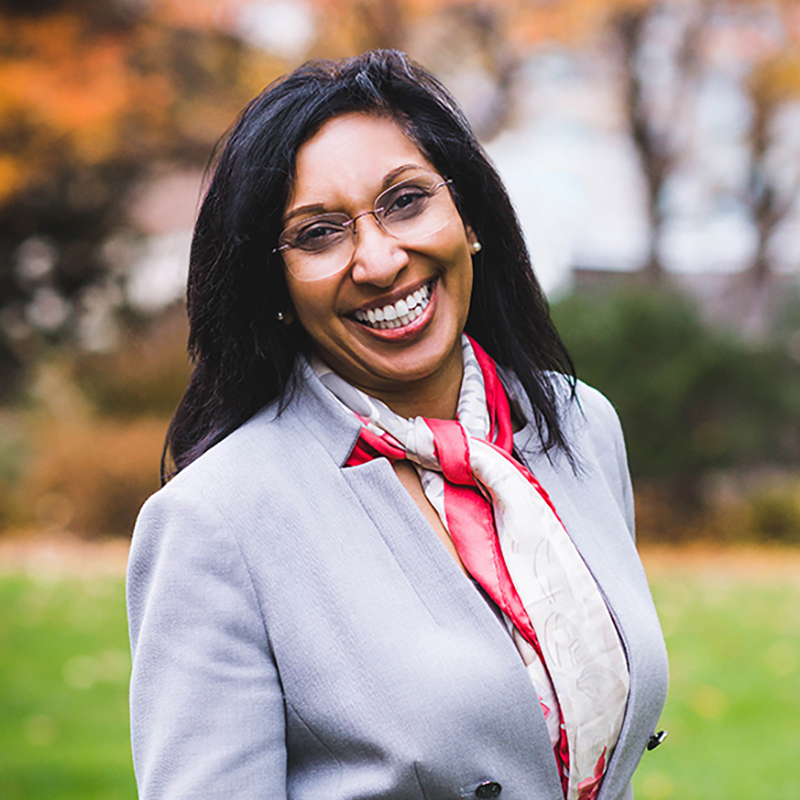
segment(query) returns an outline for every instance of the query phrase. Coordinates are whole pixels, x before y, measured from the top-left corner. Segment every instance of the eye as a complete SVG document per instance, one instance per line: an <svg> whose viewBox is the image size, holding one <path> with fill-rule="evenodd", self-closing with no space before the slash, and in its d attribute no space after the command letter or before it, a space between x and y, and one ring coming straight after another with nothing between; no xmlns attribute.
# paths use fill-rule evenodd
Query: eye
<svg viewBox="0 0 800 800"><path fill-rule="evenodd" d="M290 246L298 248L308 252L319 252L337 244L345 233L345 229L342 223L338 220L326 218L315 218L291 227L285 233L285 239Z"/></svg>
<svg viewBox="0 0 800 800"><path fill-rule="evenodd" d="M433 195L432 188L424 184L414 183L400 185L389 190L380 198L378 204L382 209L382 216L386 219L405 219L415 216L423 211Z"/></svg>

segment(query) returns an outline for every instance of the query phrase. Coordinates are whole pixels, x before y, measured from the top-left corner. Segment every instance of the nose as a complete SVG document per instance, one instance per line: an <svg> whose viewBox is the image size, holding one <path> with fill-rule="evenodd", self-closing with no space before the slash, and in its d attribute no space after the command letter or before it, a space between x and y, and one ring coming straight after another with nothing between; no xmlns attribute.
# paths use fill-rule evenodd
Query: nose
<svg viewBox="0 0 800 800"><path fill-rule="evenodd" d="M368 283L384 288L391 286L399 274L408 264L409 257L401 242L382 228L372 212L368 212L358 217L352 228L353 242L353 252L350 271L353 281L357 283Z"/></svg>

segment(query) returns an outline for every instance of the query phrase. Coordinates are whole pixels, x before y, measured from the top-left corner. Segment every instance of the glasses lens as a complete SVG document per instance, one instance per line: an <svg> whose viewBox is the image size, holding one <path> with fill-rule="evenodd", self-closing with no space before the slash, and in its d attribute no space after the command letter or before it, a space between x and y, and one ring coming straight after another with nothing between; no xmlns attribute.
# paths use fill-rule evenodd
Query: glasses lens
<svg viewBox="0 0 800 800"><path fill-rule="evenodd" d="M335 273L349 260L352 253L352 235L348 228L349 218L343 214L327 214L306 219L287 227L279 238L279 246L287 269L299 279L313 279Z"/></svg>
<svg viewBox="0 0 800 800"><path fill-rule="evenodd" d="M441 191L448 183L436 174L425 173L392 186L378 197L375 204L376 214L384 228L394 236L410 244L420 241L434 234L445 227L451 219L453 207L448 191Z"/></svg>

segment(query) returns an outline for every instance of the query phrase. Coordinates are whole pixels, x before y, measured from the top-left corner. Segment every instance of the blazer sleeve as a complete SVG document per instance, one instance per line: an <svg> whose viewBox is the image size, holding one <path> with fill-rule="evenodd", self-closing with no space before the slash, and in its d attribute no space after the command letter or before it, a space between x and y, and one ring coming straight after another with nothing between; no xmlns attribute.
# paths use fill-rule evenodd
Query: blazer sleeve
<svg viewBox="0 0 800 800"><path fill-rule="evenodd" d="M130 695L133 756L140 800L191 798L228 800L257 797L286 800L285 716L281 687L256 594L230 524L202 499L171 484L146 502L135 527L128 570L127 596L133 663Z"/></svg>

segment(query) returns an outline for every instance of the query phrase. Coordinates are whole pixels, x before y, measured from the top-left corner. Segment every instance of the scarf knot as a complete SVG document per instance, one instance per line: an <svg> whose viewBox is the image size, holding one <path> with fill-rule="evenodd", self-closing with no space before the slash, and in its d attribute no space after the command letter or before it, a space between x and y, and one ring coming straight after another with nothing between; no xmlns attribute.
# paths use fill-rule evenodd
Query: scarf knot
<svg viewBox="0 0 800 800"><path fill-rule="evenodd" d="M435 452L444 478L451 483L458 485L477 486L470 462L470 452L468 436L464 428L459 422L434 419L425 419L426 423L433 433Z"/></svg>

